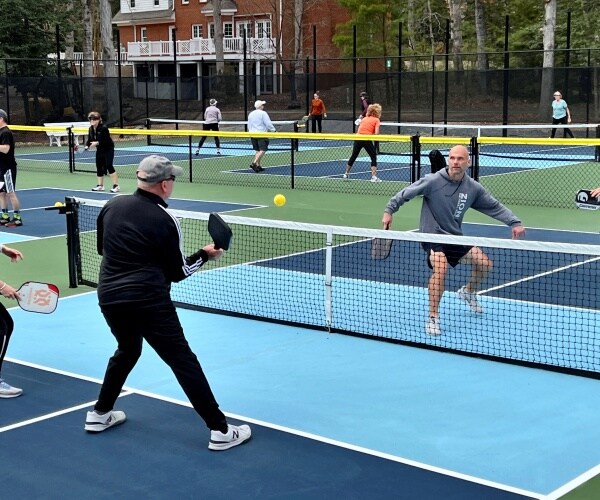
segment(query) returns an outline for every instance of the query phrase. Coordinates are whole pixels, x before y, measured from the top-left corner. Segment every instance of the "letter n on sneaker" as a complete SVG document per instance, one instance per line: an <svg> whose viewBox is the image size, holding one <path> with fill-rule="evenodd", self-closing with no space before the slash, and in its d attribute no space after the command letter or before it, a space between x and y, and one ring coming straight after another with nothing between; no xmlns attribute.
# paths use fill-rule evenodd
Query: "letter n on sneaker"
<svg viewBox="0 0 600 500"><path fill-rule="evenodd" d="M251 431L249 425L239 425L241 426L228 425L228 430L226 434L216 430L211 430L211 435L208 449L216 451L222 451L239 445L250 439L251 435Z"/></svg>

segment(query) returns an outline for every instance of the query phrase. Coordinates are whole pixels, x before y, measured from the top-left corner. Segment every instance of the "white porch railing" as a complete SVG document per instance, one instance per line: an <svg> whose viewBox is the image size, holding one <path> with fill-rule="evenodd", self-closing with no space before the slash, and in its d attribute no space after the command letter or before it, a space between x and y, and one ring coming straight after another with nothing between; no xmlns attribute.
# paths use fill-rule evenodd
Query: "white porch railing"
<svg viewBox="0 0 600 500"><path fill-rule="evenodd" d="M154 57L173 57L173 42L165 41L149 41L147 42L129 42L127 46L128 50L128 60L139 60ZM214 39L192 39L190 40L180 40L176 42L177 57L194 56L215 55L215 50ZM255 55L275 54L275 40L271 38L248 38L246 48L248 57ZM242 38L224 38L224 54L236 54L243 55L244 42Z"/></svg>
<svg viewBox="0 0 600 500"><path fill-rule="evenodd" d="M122 51L120 55L122 65L128 65L132 64L128 61L128 54L126 51ZM73 52L73 60L79 63L83 60L83 52ZM102 55L95 52L93 56L95 61L99 61L99 64L102 64ZM49 60L56 60L56 53L52 53L47 56ZM114 61L115 65L118 63L118 55L115 49ZM61 51L60 56L63 62L66 58L66 54Z"/></svg>

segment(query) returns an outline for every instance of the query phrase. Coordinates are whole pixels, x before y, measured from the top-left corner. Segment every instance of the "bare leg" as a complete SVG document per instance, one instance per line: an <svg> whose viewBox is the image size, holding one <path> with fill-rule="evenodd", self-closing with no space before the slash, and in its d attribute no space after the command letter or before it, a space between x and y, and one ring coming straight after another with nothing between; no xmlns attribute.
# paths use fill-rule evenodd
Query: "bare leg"
<svg viewBox="0 0 600 500"><path fill-rule="evenodd" d="M448 269L448 263L444 253L431 251L430 256L430 261L433 268L433 271L428 283L429 305L429 316L439 318L439 307L445 288L445 279Z"/></svg>
<svg viewBox="0 0 600 500"><path fill-rule="evenodd" d="M469 281L464 288L468 293L474 293L478 291L481 284L493 266L493 262L489 258L479 247L473 247L463 258L461 261L470 264L472 268L471 276Z"/></svg>
<svg viewBox="0 0 600 500"><path fill-rule="evenodd" d="M260 163L263 156L264 156L266 152L264 151L257 151L255 155L254 162L255 165L260 166Z"/></svg>

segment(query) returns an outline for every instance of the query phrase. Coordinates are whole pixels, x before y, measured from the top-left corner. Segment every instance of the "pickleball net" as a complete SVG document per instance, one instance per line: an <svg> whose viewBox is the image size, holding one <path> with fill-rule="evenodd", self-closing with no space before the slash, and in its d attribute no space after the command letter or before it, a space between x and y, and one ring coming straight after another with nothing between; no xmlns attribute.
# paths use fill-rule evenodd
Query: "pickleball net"
<svg viewBox="0 0 600 500"><path fill-rule="evenodd" d="M166 146L186 148L190 147L187 138L176 135L172 136L152 134L152 130L187 130L202 131L205 122L201 120L168 119L158 118L148 118L145 125L149 130L147 138L149 146ZM232 137L220 135L220 148L226 150L252 151L250 139L242 137ZM219 132L247 132L247 121L232 121L224 120L219 123ZM273 120L273 125L278 132L298 132L298 122L293 120ZM269 150L290 150L290 139L269 138ZM214 136L208 136L202 148L209 151L215 147ZM191 139L191 148L195 151L201 136L196 136Z"/></svg>
<svg viewBox="0 0 600 500"><path fill-rule="evenodd" d="M222 215L234 233L233 247L218 261L209 263L197 274L172 286L172 297L179 306L320 329L394 342L597 377L600 372L600 240L597 234L584 233L584 243L572 244L492 238L460 237L275 221ZM483 312L474 314L456 291L469 280L470 266L462 263L449 272L440 311L441 336L427 335L425 328L428 317L428 282L430 274L421 245L424 241L480 246L495 263L477 296ZM73 287L79 284L96 286L101 258L96 251L96 219L104 201L67 198L69 263ZM207 227L208 213L172 211L181 221L187 255L209 242ZM371 259L371 243L374 238L393 239L390 258L378 260ZM501 227L506 237L510 234L509 228Z"/></svg>

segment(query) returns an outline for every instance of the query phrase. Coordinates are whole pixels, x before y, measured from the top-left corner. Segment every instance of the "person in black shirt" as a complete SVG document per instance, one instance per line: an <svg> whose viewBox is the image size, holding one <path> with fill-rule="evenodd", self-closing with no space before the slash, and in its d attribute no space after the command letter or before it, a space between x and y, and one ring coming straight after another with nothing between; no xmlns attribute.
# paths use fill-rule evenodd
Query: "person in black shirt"
<svg viewBox="0 0 600 500"><path fill-rule="evenodd" d="M219 259L224 252L212 244L206 245L191 256L184 256L181 229L178 219L167 211L167 199L172 195L175 179L184 172L164 157L153 155L142 160L137 170L138 188L132 195L120 196L111 199L101 210L97 220L97 249L102 258L98 290L99 306L119 346L109 361L99 396L93 411L87 412L85 431L99 432L125 421L125 412L112 410L129 374L140 357L144 339L171 368L193 407L211 431L209 450L224 450L243 443L252 437L249 425L234 426L228 423L215 398L198 360L188 344L170 295L171 283L180 281L190 276L209 260Z"/></svg>
<svg viewBox="0 0 600 500"><path fill-rule="evenodd" d="M1 211L0 220L0 225L6 226L8 225L17 226L21 226L23 223L20 213L20 203L16 194L17 164L15 158L15 147L14 138L12 132L7 125L8 119L8 115L4 110L0 109L0 181L2 184L0 187L0 207ZM13 211L13 217L11 221L8 212L8 202L10 201Z"/></svg>
<svg viewBox="0 0 600 500"><path fill-rule="evenodd" d="M110 192L115 193L119 192L118 176L113 165L115 150L113 141L110 135L109 129L103 123L100 113L94 111L89 114L88 119L91 123L85 148L87 150L96 148L96 154L97 184L91 191L104 191L104 184L103 186L104 175L109 174L113 182Z"/></svg>

